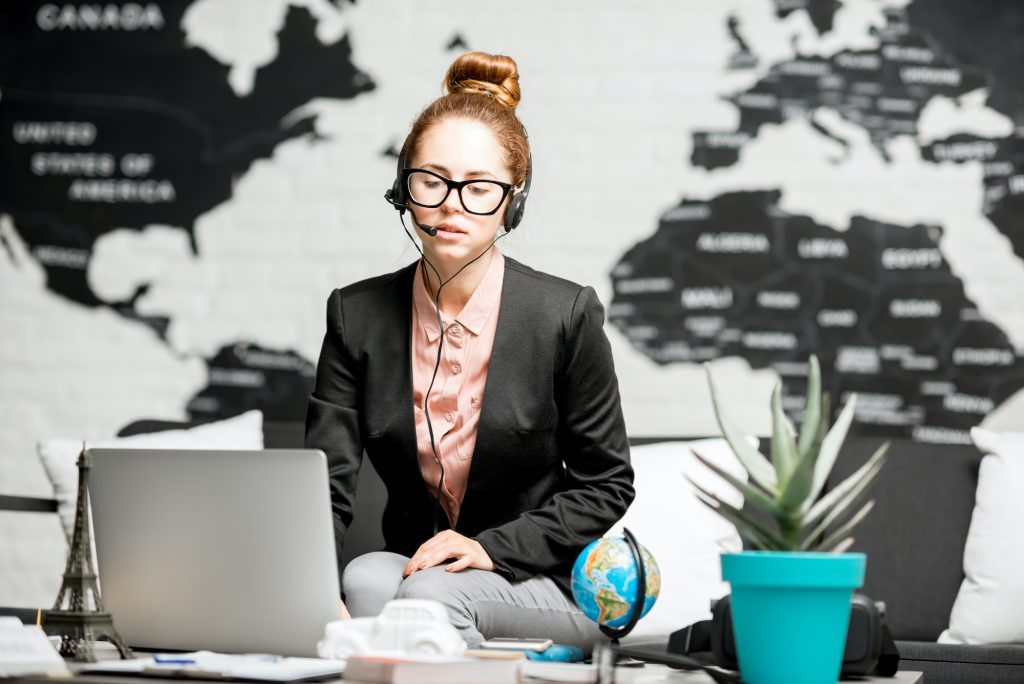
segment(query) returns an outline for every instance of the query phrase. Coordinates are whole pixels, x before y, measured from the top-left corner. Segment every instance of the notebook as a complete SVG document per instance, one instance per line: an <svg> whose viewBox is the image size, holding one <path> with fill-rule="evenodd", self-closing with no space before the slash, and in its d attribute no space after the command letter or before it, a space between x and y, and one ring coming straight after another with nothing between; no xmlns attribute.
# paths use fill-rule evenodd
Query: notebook
<svg viewBox="0 0 1024 684"><path fill-rule="evenodd" d="M325 454L319 450L173 450L91 448L90 495L102 598L121 636L134 648L314 656L326 622L338 619L340 594Z"/></svg>
<svg viewBox="0 0 1024 684"><path fill-rule="evenodd" d="M344 671L344 663L339 661L296 657L280 657L264 655L230 655L201 651L193 653L173 654L130 660L116 660L99 662L82 666L81 671L89 674L122 675L132 677L147 677L264 682L286 682L337 679Z"/></svg>
<svg viewBox="0 0 1024 684"><path fill-rule="evenodd" d="M519 684L520 660L498 660L453 656L405 655L386 656L382 655L355 655L348 658L344 679L377 684L478 684Z"/></svg>

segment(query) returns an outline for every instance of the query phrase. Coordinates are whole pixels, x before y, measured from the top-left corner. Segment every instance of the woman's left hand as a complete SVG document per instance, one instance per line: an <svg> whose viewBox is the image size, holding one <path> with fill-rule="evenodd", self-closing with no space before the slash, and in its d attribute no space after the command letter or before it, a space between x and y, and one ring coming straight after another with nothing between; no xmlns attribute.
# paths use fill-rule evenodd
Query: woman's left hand
<svg viewBox="0 0 1024 684"><path fill-rule="evenodd" d="M421 545L407 564L403 572L403 578L417 571L436 566L449 559L456 559L444 568L449 572L457 572L470 567L488 571L494 571L494 564L484 549L477 541L450 530L444 530Z"/></svg>

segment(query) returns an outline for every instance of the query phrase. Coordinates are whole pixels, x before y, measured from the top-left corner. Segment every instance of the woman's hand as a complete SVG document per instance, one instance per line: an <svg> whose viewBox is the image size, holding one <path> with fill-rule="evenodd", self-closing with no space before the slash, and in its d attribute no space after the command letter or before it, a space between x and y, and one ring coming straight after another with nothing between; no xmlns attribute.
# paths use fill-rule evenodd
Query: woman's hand
<svg viewBox="0 0 1024 684"><path fill-rule="evenodd" d="M340 607L339 614L341 620L347 620L351 619L351 616L345 605L343 601L339 601L339 609Z"/></svg>
<svg viewBox="0 0 1024 684"><path fill-rule="evenodd" d="M456 572L469 568L475 568L488 571L494 571L494 564L483 548L477 541L450 530L446 530L439 533L420 546L407 564L403 572L403 577L407 577L417 571L436 566L449 559L456 559L446 567L445 571Z"/></svg>

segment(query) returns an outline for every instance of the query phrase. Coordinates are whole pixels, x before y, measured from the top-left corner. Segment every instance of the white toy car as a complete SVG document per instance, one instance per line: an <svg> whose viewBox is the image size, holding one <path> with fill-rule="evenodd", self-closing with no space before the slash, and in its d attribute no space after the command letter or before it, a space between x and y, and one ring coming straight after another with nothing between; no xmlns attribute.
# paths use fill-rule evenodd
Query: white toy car
<svg viewBox="0 0 1024 684"><path fill-rule="evenodd" d="M378 616L335 621L326 624L324 639L318 643L317 651L320 658L344 660L353 655L391 653L438 655L460 655L468 646L449 621L446 610L440 602L423 599L396 599L388 602Z"/></svg>

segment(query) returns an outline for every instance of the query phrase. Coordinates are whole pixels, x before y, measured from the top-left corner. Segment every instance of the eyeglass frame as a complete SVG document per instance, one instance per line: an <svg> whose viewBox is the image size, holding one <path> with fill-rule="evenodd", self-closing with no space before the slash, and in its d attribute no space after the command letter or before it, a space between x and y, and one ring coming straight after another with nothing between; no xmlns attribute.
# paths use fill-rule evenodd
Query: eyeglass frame
<svg viewBox="0 0 1024 684"><path fill-rule="evenodd" d="M494 215L501 207L514 187L513 184L491 179L469 179L461 181L454 181L430 170L411 167L407 167L402 170L402 185L410 202L418 206L426 208L437 208L444 204L453 189L457 191L460 204L466 212L475 215ZM504 193L494 209L488 212L476 212L467 208L462 195L462 189L468 184L483 182L498 185ZM439 179L445 183L447 188L445 196L437 203L432 205L415 200L409 187L409 178L414 173L425 173Z"/></svg>

